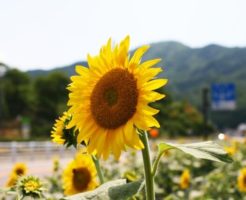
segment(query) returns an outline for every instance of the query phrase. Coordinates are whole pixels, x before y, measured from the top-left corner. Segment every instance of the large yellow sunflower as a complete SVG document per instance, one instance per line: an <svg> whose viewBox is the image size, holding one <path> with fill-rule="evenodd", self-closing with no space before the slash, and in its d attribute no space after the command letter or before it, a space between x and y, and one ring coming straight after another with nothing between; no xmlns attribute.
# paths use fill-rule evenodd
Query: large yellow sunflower
<svg viewBox="0 0 246 200"><path fill-rule="evenodd" d="M137 149L142 149L144 147L138 135L136 128L143 130L147 130L151 127L159 127L158 121L152 116L159 112L147 104L161 99L165 96L154 91L167 83L167 79L155 79L153 78L163 70L159 67L151 68L161 60L159 59L149 60L141 63L141 59L143 55L149 48L149 46L144 46L136 50L131 59L128 52L130 40L129 35L119 44L112 48L110 38L106 45L102 47L98 56L92 57L88 54L88 63L89 67L77 66L76 69L77 75L71 78L72 82L68 88L70 91L68 105L71 106L69 110L73 117L68 126L73 127L74 125L79 132L77 140L78 144L82 141L88 141L88 153L96 153L99 157L102 156L106 159L112 151L116 159L118 159L122 151L127 146Z"/></svg>
<svg viewBox="0 0 246 200"><path fill-rule="evenodd" d="M73 161L69 163L63 173L63 182L64 194L66 195L70 195L87 191L92 190L96 187L97 187L98 184L96 179L97 175L96 169L92 160L91 156L87 154L82 154L82 152L78 153Z"/></svg>
<svg viewBox="0 0 246 200"><path fill-rule="evenodd" d="M51 132L51 137L53 142L59 144L64 144L65 142L65 137L64 132L66 128L66 121L70 119L71 117L70 113L64 112L62 116L57 119L55 124Z"/></svg>

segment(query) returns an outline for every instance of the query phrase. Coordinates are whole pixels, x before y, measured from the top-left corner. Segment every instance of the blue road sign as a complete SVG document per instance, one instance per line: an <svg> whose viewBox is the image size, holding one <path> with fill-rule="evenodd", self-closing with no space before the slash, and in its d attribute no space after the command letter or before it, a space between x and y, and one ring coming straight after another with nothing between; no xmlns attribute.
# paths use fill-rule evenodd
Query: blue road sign
<svg viewBox="0 0 246 200"><path fill-rule="evenodd" d="M215 83L217 84L212 84L211 89L212 108L214 110L234 110L236 107L236 93L235 84L231 83Z"/></svg>

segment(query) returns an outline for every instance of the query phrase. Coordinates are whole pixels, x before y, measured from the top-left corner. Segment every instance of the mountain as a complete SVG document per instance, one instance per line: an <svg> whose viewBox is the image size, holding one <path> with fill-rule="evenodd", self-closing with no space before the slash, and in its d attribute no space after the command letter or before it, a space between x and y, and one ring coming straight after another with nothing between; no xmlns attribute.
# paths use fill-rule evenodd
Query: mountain
<svg viewBox="0 0 246 200"><path fill-rule="evenodd" d="M32 77L34 77L43 76L53 72L62 72L68 75L69 76L73 75L75 74L75 70L74 69L76 65L80 65L87 66L87 62L83 61L79 62L77 62L67 66L62 67L58 67L50 70L30 70L26 72Z"/></svg>
<svg viewBox="0 0 246 200"><path fill-rule="evenodd" d="M235 83L237 96L237 109L234 111L222 111L210 112L210 117L220 128L225 124L234 128L239 123L246 120L246 95L245 91L246 81L246 48L229 48L213 44L200 48L191 48L183 44L172 41L168 42L160 42L151 44L151 48L144 57L143 60L155 58L157 57L162 58L162 62L158 65L163 67L164 71L161 76L168 78L169 82L166 88L174 97L176 99L182 99L190 101L199 108L201 108L201 92L202 88L206 87L210 88L212 83L225 83L230 82ZM61 71L69 75L69 76L74 74L74 65L79 64L86 65L86 62L78 62L71 65L47 71L39 70L28 71L29 74L33 76L42 75L55 71Z"/></svg>

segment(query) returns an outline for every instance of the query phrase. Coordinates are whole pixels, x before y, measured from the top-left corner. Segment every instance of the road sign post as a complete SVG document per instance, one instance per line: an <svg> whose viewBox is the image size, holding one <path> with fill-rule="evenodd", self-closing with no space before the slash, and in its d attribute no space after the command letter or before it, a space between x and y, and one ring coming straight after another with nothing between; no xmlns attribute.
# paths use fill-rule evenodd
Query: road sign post
<svg viewBox="0 0 246 200"><path fill-rule="evenodd" d="M206 140L207 140L208 132L207 133L208 121L208 115L210 103L209 102L209 98L208 93L209 95L209 89L207 88L203 88L202 91L202 105L203 121L203 139Z"/></svg>

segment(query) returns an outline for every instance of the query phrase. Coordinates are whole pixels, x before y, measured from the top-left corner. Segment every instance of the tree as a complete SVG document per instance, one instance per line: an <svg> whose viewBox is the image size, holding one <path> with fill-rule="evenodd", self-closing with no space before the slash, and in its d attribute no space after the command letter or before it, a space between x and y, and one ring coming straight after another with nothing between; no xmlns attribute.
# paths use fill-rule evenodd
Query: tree
<svg viewBox="0 0 246 200"><path fill-rule="evenodd" d="M17 116L30 114L31 106L31 89L30 85L31 81L28 75L27 74L16 69L10 69L12 70L8 70L3 78L3 97L5 104L5 118L11 119L15 119Z"/></svg>
<svg viewBox="0 0 246 200"><path fill-rule="evenodd" d="M153 104L154 107L160 110L160 111L157 116L158 121L160 122L161 128L161 132L171 137L175 137L176 136L192 134L193 135L197 135L202 134L202 129L204 128L203 123L203 118L201 113L193 106L188 102L186 101L173 101L169 94L168 93L166 98ZM162 93L166 94L166 92L158 91Z"/></svg>
<svg viewBox="0 0 246 200"><path fill-rule="evenodd" d="M61 113L67 109L66 105L67 101L68 92L66 88L69 82L69 78L65 74L57 72L53 72L47 76L38 77L34 83L35 99L35 108L33 132L36 134L42 134L49 135L54 121Z"/></svg>

